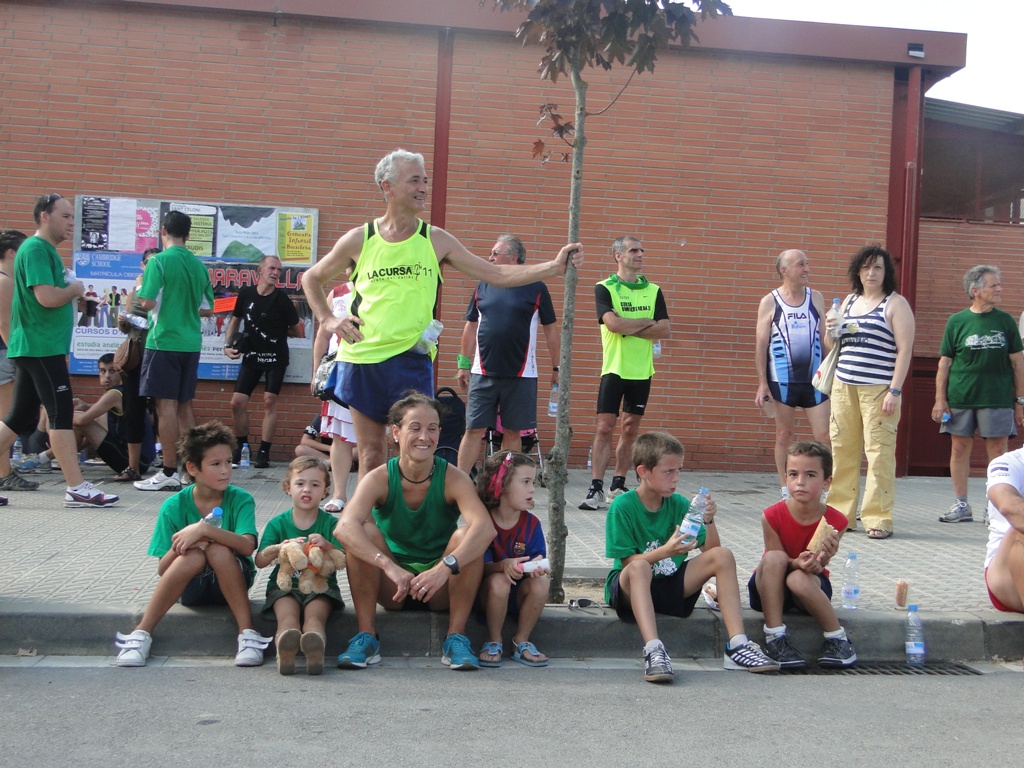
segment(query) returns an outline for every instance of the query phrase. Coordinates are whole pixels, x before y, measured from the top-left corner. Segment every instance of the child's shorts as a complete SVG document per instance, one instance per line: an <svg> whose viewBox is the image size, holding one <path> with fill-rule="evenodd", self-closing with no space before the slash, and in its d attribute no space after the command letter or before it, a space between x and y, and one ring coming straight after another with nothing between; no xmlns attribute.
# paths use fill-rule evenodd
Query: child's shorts
<svg viewBox="0 0 1024 768"><path fill-rule="evenodd" d="M762 602L756 584L756 570L748 582L748 596L751 609L763 613ZM788 588L784 587L784 594L783 613L797 613L807 615L806 611L797 604L792 593ZM823 593L831 600L833 592L830 580L825 574L818 574Z"/></svg>
<svg viewBox="0 0 1024 768"><path fill-rule="evenodd" d="M216 575L211 566L207 565L204 571L193 578L185 588L178 601L185 606L203 606L207 605L222 606L228 605L216 579ZM255 579L255 566L246 558L236 555L236 559L241 567L247 587L251 587Z"/></svg>
<svg viewBox="0 0 1024 768"><path fill-rule="evenodd" d="M669 576L653 579L650 588L655 613L685 618L691 615L701 592L700 587L688 596L684 596L683 587L684 574L689 561L684 560L677 571ZM619 597L619 574L614 577L610 586L610 606L615 609L618 616L621 620L631 623L636 621L631 605Z"/></svg>
<svg viewBox="0 0 1024 768"><path fill-rule="evenodd" d="M260 615L265 619L272 620L276 619L273 607L274 603L286 596L292 596L303 609L315 598L326 597L332 602L332 609L344 610L345 605L339 590L329 586L326 592L320 593L306 594L295 588L287 590L282 590L271 583L271 589L268 590L265 602Z"/></svg>

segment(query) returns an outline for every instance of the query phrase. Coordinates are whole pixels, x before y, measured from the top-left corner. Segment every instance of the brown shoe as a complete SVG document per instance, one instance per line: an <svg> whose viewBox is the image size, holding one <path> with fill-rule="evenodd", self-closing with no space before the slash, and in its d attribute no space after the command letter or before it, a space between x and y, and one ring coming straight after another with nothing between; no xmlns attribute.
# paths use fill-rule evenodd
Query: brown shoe
<svg viewBox="0 0 1024 768"><path fill-rule="evenodd" d="M285 630L278 634L275 641L278 672L282 675L293 675L296 667L296 657L300 643L300 631L294 628Z"/></svg>
<svg viewBox="0 0 1024 768"><path fill-rule="evenodd" d="M301 649L306 659L308 675L318 675L322 674L324 666L325 646L325 636L317 632L307 632L301 635L300 643Z"/></svg>

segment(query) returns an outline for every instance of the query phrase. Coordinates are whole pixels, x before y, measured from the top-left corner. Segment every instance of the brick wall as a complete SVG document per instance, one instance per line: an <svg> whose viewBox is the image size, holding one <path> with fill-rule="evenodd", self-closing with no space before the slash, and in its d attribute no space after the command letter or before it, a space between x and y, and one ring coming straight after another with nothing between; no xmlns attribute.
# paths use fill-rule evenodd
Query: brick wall
<svg viewBox="0 0 1024 768"><path fill-rule="evenodd" d="M782 248L802 247L811 257L815 286L829 296L843 292L845 264L858 246L884 238L892 93L892 69L877 65L692 52L663 54L654 74L636 78L608 114L589 119L581 233L588 259L580 274L572 412L576 431L572 460L582 464L590 442L600 357L591 286L613 269L608 246L618 234L636 233L648 248L647 276L664 287L674 328L661 357L645 428L670 430L684 440L692 469L769 469L773 426L754 408L753 331L757 302L776 282L772 260ZM345 229L383 211L371 174L378 157L400 144L432 157L437 34L430 30L191 11L17 2L0 4L0 49L4 52L0 99L5 128L0 147L0 224L31 230L31 198L40 191L202 199L319 207L321 254ZM568 119L573 110L569 83L546 84L534 74L539 53L503 36L459 31L455 37L447 225L475 253L484 253L501 232L521 235L533 260L551 256L566 239L569 166L532 161L529 144L547 132L535 126L538 104L554 101ZM440 381L451 382L469 282L446 270ZM278 444L287 443L315 409L302 386L285 386ZM196 406L198 418L229 417L230 382L203 382ZM605 107L625 82L626 72L588 73L590 111ZM542 435L551 442L551 421L540 416ZM562 288L551 285L560 314Z"/></svg>

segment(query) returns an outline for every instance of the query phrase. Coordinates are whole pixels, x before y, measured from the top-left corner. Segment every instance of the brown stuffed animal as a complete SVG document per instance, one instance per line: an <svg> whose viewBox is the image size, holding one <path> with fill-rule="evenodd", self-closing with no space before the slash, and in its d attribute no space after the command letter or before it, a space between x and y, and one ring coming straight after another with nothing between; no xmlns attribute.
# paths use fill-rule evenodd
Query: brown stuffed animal
<svg viewBox="0 0 1024 768"><path fill-rule="evenodd" d="M328 585L328 577L344 569L346 565L346 558L344 552L336 548L328 549L323 549L311 543L306 543L303 550L308 560L308 566L300 573L298 588L304 594L318 594L326 592Z"/></svg>
<svg viewBox="0 0 1024 768"><path fill-rule="evenodd" d="M303 548L303 544L295 541L289 541L281 545L278 554L279 569L276 580L278 587L286 592L292 588L292 579L294 575L300 574L307 568L309 560Z"/></svg>

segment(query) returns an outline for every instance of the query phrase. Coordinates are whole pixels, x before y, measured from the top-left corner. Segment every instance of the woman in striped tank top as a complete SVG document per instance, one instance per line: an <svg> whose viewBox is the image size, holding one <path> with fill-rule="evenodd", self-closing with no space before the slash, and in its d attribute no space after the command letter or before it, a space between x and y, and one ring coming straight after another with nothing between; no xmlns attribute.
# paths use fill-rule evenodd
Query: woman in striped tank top
<svg viewBox="0 0 1024 768"><path fill-rule="evenodd" d="M897 425L899 420L902 388L910 367L915 330L915 320L908 302L896 292L895 270L890 254L878 245L860 249L852 259L848 272L853 292L845 301L842 321L828 320L828 330L840 326L840 354L831 396L830 432L835 468L828 503L847 516L851 530L855 530L862 454L867 457L867 478L860 516L870 539L885 539L892 536L895 481L895 453Z"/></svg>

